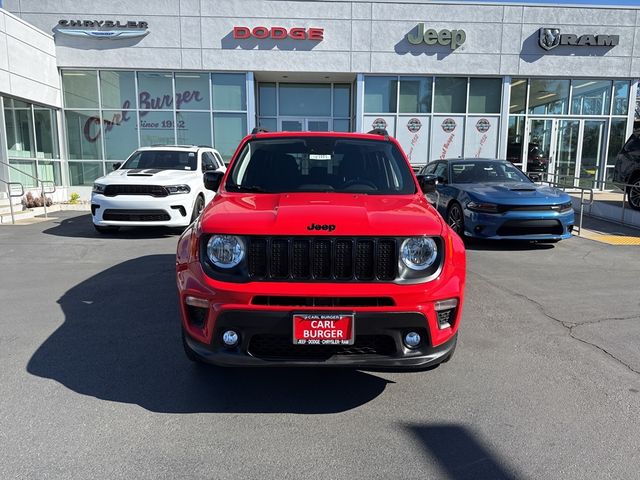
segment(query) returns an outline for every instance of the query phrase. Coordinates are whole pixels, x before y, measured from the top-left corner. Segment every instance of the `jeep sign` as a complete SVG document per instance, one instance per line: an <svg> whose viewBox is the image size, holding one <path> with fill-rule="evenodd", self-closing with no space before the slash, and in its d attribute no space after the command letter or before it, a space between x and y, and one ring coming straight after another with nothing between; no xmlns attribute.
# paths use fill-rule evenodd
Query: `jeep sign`
<svg viewBox="0 0 640 480"><path fill-rule="evenodd" d="M466 39L466 34L464 30L449 30L445 29L438 31L434 29L429 29L425 30L425 24L420 22L417 26L416 33L409 33L406 37L409 42L414 45L418 45L424 43L427 45L433 45L438 44L444 46L449 46L453 51L464 43Z"/></svg>

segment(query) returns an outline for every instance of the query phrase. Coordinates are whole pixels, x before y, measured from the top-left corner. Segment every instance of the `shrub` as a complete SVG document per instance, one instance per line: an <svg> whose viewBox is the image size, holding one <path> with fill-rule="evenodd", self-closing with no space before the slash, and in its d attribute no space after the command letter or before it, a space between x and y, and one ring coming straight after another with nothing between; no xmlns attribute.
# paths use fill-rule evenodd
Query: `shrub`
<svg viewBox="0 0 640 480"><path fill-rule="evenodd" d="M25 208L31 208L42 207L46 201L46 206L51 206L53 202L51 199L41 194L39 197L34 197L31 192L28 192L22 200L22 203Z"/></svg>
<svg viewBox="0 0 640 480"><path fill-rule="evenodd" d="M77 193L75 192L71 194L70 201L69 203L74 204L75 204L79 203L80 195Z"/></svg>

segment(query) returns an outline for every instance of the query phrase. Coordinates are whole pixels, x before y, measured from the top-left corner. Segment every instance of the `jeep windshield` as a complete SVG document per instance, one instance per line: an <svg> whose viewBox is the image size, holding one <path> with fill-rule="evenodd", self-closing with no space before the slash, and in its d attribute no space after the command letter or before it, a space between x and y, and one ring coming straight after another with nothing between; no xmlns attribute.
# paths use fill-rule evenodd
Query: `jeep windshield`
<svg viewBox="0 0 640 480"><path fill-rule="evenodd" d="M184 170L193 171L197 170L197 158L195 152L170 150L142 150L134 153L124 164L120 169L133 169L174 170Z"/></svg>
<svg viewBox="0 0 640 480"><path fill-rule="evenodd" d="M384 141L322 136L252 140L247 144L234 163L225 187L230 192L276 193L295 192L319 192L358 193L376 195L403 195L415 193L416 189L412 174L404 157L393 143Z"/></svg>

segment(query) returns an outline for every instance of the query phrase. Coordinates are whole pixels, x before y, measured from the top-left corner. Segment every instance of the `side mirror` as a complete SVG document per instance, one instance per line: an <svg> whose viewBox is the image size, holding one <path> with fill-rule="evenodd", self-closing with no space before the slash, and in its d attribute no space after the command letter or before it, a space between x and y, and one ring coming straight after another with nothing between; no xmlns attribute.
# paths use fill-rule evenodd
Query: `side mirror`
<svg viewBox="0 0 640 480"><path fill-rule="evenodd" d="M224 173L216 171L206 171L203 176L203 180L205 188L212 191L217 191L221 183Z"/></svg>
<svg viewBox="0 0 640 480"><path fill-rule="evenodd" d="M432 193L436 191L436 187L438 179L437 175L431 174L423 174L417 176L418 182L423 193L427 194L428 193Z"/></svg>
<svg viewBox="0 0 640 480"><path fill-rule="evenodd" d="M121 162L117 162L112 164L112 167L114 171L119 169L121 167L122 163Z"/></svg>

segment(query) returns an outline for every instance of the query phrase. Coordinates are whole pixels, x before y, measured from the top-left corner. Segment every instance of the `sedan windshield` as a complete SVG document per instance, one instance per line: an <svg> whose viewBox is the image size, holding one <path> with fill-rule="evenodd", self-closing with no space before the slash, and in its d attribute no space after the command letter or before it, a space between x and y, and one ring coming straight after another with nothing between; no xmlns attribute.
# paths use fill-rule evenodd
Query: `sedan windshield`
<svg viewBox="0 0 640 480"><path fill-rule="evenodd" d="M306 192L329 192L375 194L412 194L416 191L413 177L405 159L393 143L385 141L342 138L325 136L319 137L267 139L250 141L234 163L226 185L227 190L234 191L265 193Z"/></svg>
<svg viewBox="0 0 640 480"><path fill-rule="evenodd" d="M466 161L455 162L451 164L452 172L452 183L531 183L531 180L522 172L510 163L505 161L474 161L470 160Z"/></svg>
<svg viewBox="0 0 640 480"><path fill-rule="evenodd" d="M193 171L197 170L197 158L195 152L168 150L149 150L145 151L139 151L133 154L124 164L121 169L143 169L166 170L189 170Z"/></svg>

